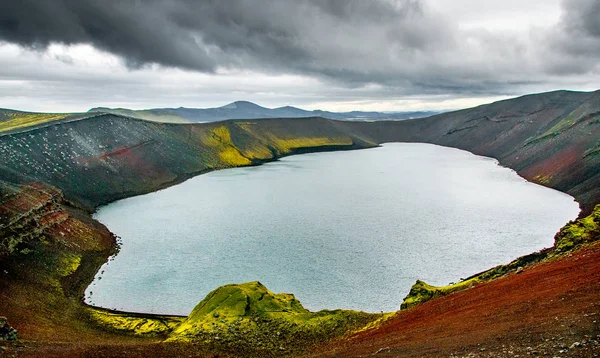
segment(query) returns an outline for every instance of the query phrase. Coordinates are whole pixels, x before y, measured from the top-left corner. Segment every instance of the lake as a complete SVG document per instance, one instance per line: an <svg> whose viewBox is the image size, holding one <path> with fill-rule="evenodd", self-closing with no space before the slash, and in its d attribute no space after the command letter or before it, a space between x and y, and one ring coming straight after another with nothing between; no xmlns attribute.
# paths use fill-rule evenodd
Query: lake
<svg viewBox="0 0 600 358"><path fill-rule="evenodd" d="M187 315L211 290L225 284L259 280L272 291L292 293L310 310L345 308L375 312L396 310L417 278L435 285L444 285L538 250L552 246L554 234L569 220L576 218L580 208L571 196L528 182L509 169L499 166L496 160L456 149L426 144L392 143L375 149L295 155L257 167L235 168L208 173L161 191L121 200L100 208L94 216L122 239L121 252L103 267L86 291L86 302L103 307L129 311Z"/></svg>

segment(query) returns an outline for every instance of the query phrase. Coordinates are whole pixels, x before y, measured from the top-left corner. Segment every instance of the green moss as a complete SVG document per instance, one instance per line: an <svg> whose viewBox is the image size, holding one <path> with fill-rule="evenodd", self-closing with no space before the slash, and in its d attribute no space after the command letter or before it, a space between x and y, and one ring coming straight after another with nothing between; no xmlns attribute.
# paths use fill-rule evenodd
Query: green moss
<svg viewBox="0 0 600 358"><path fill-rule="evenodd" d="M241 346L245 349L244 354L259 355L269 355L277 351L302 347L329 339L363 327L381 317L381 315L361 312L342 310L311 312L304 308L292 294L274 294L258 281L239 284L222 286L213 291L197 305L187 319L172 332L169 341L201 341L216 345L223 349L238 352Z"/></svg>
<svg viewBox="0 0 600 358"><path fill-rule="evenodd" d="M81 262L81 256L71 253L69 254L62 255L58 261L57 270L58 274L63 277L71 274L76 271L79 266Z"/></svg>
<svg viewBox="0 0 600 358"><path fill-rule="evenodd" d="M535 182L536 182L543 185L547 185L552 177L549 175L537 175L533 178Z"/></svg>
<svg viewBox="0 0 600 358"><path fill-rule="evenodd" d="M60 290L63 288L61 283L64 278L74 273L81 264L81 256L77 254L73 253L66 253L55 254L49 254L44 258L53 263L48 267L54 267L54 271L49 273L47 280L48 283L52 285L55 289Z"/></svg>
<svg viewBox="0 0 600 358"><path fill-rule="evenodd" d="M93 322L106 330L145 336L156 336L168 334L185 319L181 317L161 316L139 315L128 313L118 313L92 307L88 307L88 312Z"/></svg>
<svg viewBox="0 0 600 358"><path fill-rule="evenodd" d="M293 313L304 313L309 312L290 294L274 294L258 281L241 284L235 284L223 286L213 291L201 302L196 307L188 317L192 320L198 320L208 316L212 317L216 316L233 317L247 316L251 314L266 314L282 312Z"/></svg>
<svg viewBox="0 0 600 358"><path fill-rule="evenodd" d="M381 314L377 319L370 322L366 325L355 331L353 332L356 333L373 329L382 325L387 321L392 318L396 316L399 311L394 311L396 312L390 312Z"/></svg>
<svg viewBox="0 0 600 358"><path fill-rule="evenodd" d="M2 132L17 129L35 125L54 121L62 119L70 115L68 114L61 114L39 113L21 112L15 111L13 112L8 112L4 113L3 117L3 121L0 122L0 132Z"/></svg>
<svg viewBox="0 0 600 358"><path fill-rule="evenodd" d="M309 313L292 294L274 294L258 281L241 284L233 284L220 287L213 291L195 307L185 322L175 330L174 335L192 336L199 332L205 332L218 330L220 326L226 326L234 322L254 317L271 318L280 318L290 321L306 321L306 317L300 317Z"/></svg>
<svg viewBox="0 0 600 358"><path fill-rule="evenodd" d="M529 139L525 143L525 145L536 143L549 138L555 137L566 131L585 118L580 110L576 109L576 110L570 113L569 114L543 133Z"/></svg>
<svg viewBox="0 0 600 358"><path fill-rule="evenodd" d="M596 205L592 213L587 217L568 223L555 237L555 249L554 255L560 254L573 249L585 243L600 239L600 205Z"/></svg>
<svg viewBox="0 0 600 358"><path fill-rule="evenodd" d="M314 137L310 138L306 137L288 138L280 138L273 136L269 136L269 140L272 142L274 147L278 149L281 153L286 154L292 153L295 149L320 147L331 146L352 146L352 140L348 137Z"/></svg>
<svg viewBox="0 0 600 358"><path fill-rule="evenodd" d="M213 128L209 131L203 133L201 139L202 143L214 151L214 158L219 160L213 164L214 167L233 167L246 166L252 164L251 160L241 154L241 153L233 143L231 137L229 129L224 125Z"/></svg>
<svg viewBox="0 0 600 358"><path fill-rule="evenodd" d="M401 304L401 309L404 309L412 307L424 302L456 292L464 290L473 286L480 282L480 278L474 277L458 283L445 286L433 286L419 280L412 286L410 291Z"/></svg>

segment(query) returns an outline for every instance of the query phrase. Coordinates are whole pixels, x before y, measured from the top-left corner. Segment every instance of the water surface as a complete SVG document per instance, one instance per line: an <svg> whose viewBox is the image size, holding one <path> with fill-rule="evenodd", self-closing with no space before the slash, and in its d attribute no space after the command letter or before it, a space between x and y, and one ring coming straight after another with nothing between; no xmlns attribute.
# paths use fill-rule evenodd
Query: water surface
<svg viewBox="0 0 600 358"><path fill-rule="evenodd" d="M122 239L121 252L106 265L86 293L87 301L100 306L124 310L185 315L212 290L224 284L259 280L273 291L294 293L310 310L341 308L358 309L375 312L396 310L417 278L436 285L446 284L551 245L558 229L579 213L578 204L566 194L527 182L511 170L497 165L497 161L455 149L426 144L404 144L394 143L376 149L296 155L258 167L228 169L199 176L173 187L153 193L122 200L100 208L94 216Z"/></svg>

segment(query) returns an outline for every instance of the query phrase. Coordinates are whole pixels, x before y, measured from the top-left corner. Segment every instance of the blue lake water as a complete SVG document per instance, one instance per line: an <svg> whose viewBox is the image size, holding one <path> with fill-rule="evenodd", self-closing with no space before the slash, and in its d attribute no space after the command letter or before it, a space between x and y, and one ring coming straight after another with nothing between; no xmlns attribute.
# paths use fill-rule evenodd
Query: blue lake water
<svg viewBox="0 0 600 358"><path fill-rule="evenodd" d="M94 217L123 239L120 253L103 267L86 292L86 301L99 306L131 311L186 315L212 290L224 284L259 280L272 291L293 293L310 310L345 308L375 312L396 310L417 278L435 285L443 285L552 245L554 234L568 221L578 216L579 208L573 198L563 193L527 182L510 169L500 167L494 159L477 156L465 151L432 145L395 143L368 150L306 154L288 157L262 166L222 170L193 178L179 185L153 193L121 200L100 208Z"/></svg>

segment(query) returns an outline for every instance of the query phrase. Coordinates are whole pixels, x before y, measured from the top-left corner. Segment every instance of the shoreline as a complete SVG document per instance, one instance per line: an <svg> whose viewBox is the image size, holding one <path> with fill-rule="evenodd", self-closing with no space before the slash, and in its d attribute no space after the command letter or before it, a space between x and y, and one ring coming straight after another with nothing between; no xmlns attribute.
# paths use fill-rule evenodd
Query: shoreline
<svg viewBox="0 0 600 358"><path fill-rule="evenodd" d="M537 183L529 181L518 174L515 170L501 165L496 158L488 157L475 154L463 149L449 147L428 143L415 143L389 142L387 143L381 143L378 147L384 146L387 144L409 144L422 144L428 146L432 146L467 154L475 157L479 160L489 161L504 169L509 170L521 180L530 184L550 189L554 192L559 193L568 197L577 204L577 213L573 218L566 221L559 227L558 231L571 220L576 220L581 212L579 204L571 195L562 192L555 189L546 187ZM162 312L152 312L141 310L138 311L129 309L121 310L90 303L84 298L83 302L90 307L105 309L114 313L131 313L161 316L183 316L183 314L174 314ZM465 281L482 274L492 269L494 264L487 264L482 268L460 275L460 277L467 277L459 280L459 275L455 277L450 278L448 282L452 281L457 282ZM506 265L510 262L539 251L547 250L552 248L551 244L544 246L519 254L512 256L505 261L498 262L494 265ZM398 311L397 309L387 310L375 309L377 310L364 310L354 307L347 307L342 309L371 313L377 313L384 312L389 313ZM396 307L399 307L404 295L395 297L394 302L397 302ZM405 289L407 295L413 283L410 283L406 285L402 285ZM251 166L255 166L272 163L282 158L280 158ZM206 294L215 288L230 283L224 282L209 289ZM142 194L136 196L148 195L166 189L162 188L150 193ZM333 306L331 307L322 309L331 310L340 309L339 306ZM315 154L322 153L322 151L310 152L310 154ZM115 201L121 201L129 198L123 198ZM93 280L96 280L98 272L96 274ZM87 292L91 285L85 288ZM239 168L250 167L248 166L236 167ZM92 216L94 220L99 220L94 216ZM103 225L107 225L104 222L100 221ZM223 168L226 169L236 169L234 168ZM204 295L200 292L199 296ZM213 172L209 171L203 174ZM422 279L421 276L416 279Z"/></svg>

